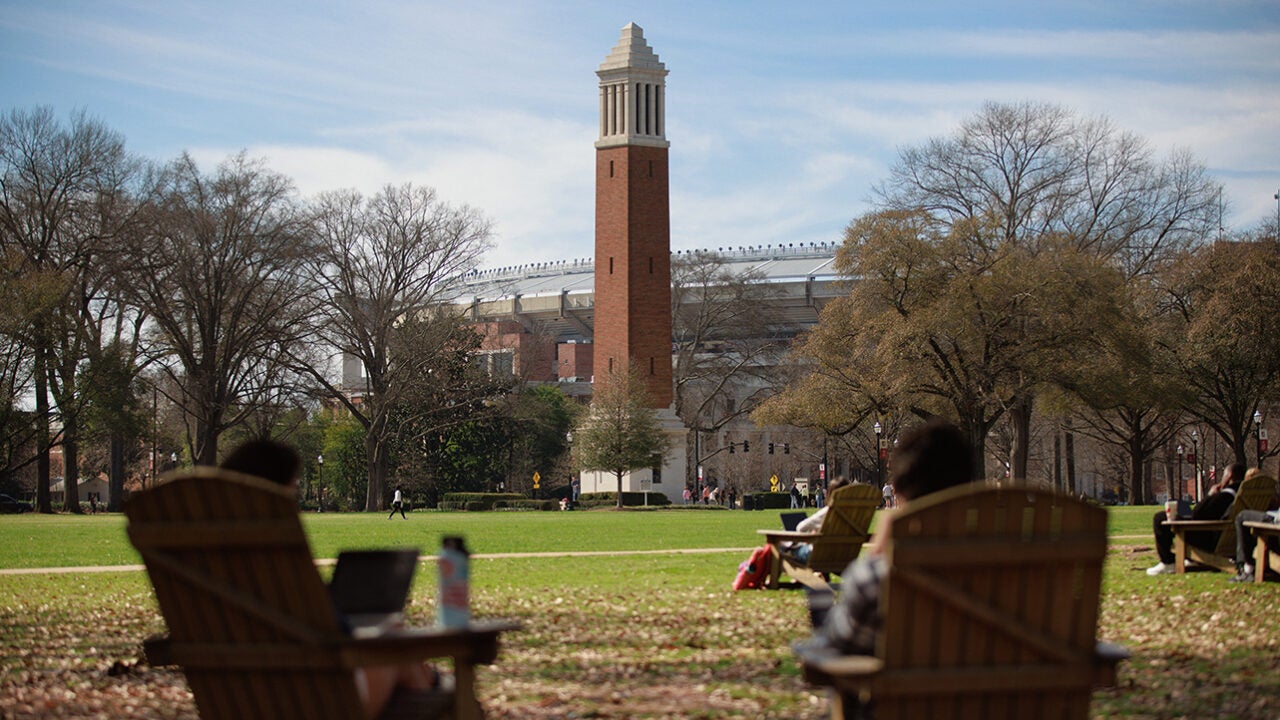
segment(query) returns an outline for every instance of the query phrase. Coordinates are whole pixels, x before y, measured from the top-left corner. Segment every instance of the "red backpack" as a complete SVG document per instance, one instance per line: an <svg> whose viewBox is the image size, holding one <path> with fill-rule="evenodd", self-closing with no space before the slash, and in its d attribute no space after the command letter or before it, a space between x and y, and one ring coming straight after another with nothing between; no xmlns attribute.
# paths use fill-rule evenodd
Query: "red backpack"
<svg viewBox="0 0 1280 720"><path fill-rule="evenodd" d="M753 551L750 557L739 566L739 571L732 586L735 591L745 589L760 589L764 587L769 576L772 561L770 549L767 545Z"/></svg>

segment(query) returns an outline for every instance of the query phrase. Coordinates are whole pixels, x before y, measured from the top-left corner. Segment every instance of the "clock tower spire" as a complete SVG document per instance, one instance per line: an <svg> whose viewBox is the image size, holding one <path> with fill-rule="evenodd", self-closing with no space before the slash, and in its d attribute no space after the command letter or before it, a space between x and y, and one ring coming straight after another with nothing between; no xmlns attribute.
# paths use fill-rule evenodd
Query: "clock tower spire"
<svg viewBox="0 0 1280 720"><path fill-rule="evenodd" d="M620 40L598 69L600 133L596 144L595 282L594 291L594 381L607 383L610 374L633 371L647 384L654 408L666 408L672 404L670 236L668 145L665 135L665 67L645 41L642 29L632 22L623 28Z"/></svg>

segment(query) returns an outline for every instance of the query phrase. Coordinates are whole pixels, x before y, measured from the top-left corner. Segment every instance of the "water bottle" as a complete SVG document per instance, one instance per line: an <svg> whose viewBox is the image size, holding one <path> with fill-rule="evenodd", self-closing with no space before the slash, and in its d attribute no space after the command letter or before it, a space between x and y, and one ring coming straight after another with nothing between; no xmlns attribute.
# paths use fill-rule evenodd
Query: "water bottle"
<svg viewBox="0 0 1280 720"><path fill-rule="evenodd" d="M444 538L438 561L439 577L438 624L445 628L463 628L469 624L469 555L462 537L450 536Z"/></svg>

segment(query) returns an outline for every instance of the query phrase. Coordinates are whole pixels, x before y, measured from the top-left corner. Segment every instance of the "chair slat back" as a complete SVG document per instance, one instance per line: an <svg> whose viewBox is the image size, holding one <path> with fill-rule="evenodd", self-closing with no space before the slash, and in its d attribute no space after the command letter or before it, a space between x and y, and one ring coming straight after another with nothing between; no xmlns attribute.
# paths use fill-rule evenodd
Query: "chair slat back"
<svg viewBox="0 0 1280 720"><path fill-rule="evenodd" d="M1236 496L1225 519L1233 522L1219 535L1217 546L1213 549L1215 555L1234 558L1236 550L1236 534L1234 522L1236 516L1243 510L1267 510L1276 494L1276 479L1266 475L1257 475L1242 482L1237 491Z"/></svg>
<svg viewBox="0 0 1280 720"><path fill-rule="evenodd" d="M876 692L877 718L1086 718L1088 713L1103 561L1106 553L1106 514L1103 509L1042 489L969 487L951 489L912 503L908 511L893 520L886 554L889 570L881 601L885 624L878 648L889 678Z"/></svg>
<svg viewBox="0 0 1280 720"><path fill-rule="evenodd" d="M807 566L817 572L842 572L851 561L857 557L861 547L869 538L869 529L876 510L882 498L881 494L874 486L863 484L851 484L839 488L832 492L828 502L828 508L820 529L821 537L814 540Z"/></svg>
<svg viewBox="0 0 1280 720"><path fill-rule="evenodd" d="M130 540L143 557L174 646L193 660L183 668L201 716L206 720L225 718L356 718L362 712L352 673L326 643L342 633L325 585L317 572L299 519L295 491L260 479L208 467L196 467L132 497L125 507Z"/></svg>

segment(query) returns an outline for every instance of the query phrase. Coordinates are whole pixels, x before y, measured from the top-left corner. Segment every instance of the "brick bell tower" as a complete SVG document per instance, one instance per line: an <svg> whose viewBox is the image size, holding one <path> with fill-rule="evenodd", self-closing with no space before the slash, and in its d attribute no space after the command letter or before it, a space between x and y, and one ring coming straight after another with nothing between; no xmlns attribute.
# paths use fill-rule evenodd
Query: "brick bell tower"
<svg viewBox="0 0 1280 720"><path fill-rule="evenodd" d="M594 382L607 382L610 373L633 369L646 381L655 409L672 405L670 235L668 168L668 142L665 137L665 67L644 39L642 28L630 22L598 70L600 134L596 144L596 184L594 314Z"/></svg>

